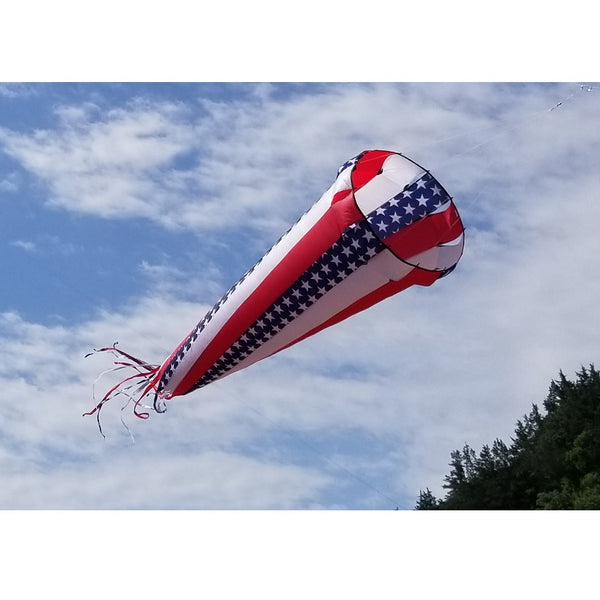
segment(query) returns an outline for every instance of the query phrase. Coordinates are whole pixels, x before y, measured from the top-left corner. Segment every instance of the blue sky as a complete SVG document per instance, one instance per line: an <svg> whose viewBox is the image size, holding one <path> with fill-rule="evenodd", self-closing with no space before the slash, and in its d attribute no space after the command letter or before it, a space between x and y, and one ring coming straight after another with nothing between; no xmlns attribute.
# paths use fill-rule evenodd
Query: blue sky
<svg viewBox="0 0 600 600"><path fill-rule="evenodd" d="M9 283L0 295L1 382L0 424L1 508L73 508L410 509L426 486L439 495L451 450L467 442L477 449L499 436L507 441L517 419L545 397L549 382L562 369L568 374L596 360L598 282L590 275L600 268L597 244L600 90L576 84L42 84L0 85L0 267ZM119 406L108 406L103 413L104 440L98 433L94 419L80 416L92 407L92 386L97 375L112 365L106 356L83 357L93 348L119 342L121 348L159 364L211 306L331 184L339 165L365 148L399 150L430 169L453 196L468 231L465 253L455 272L430 288L413 288L289 350L187 396L170 400L168 412L145 421L123 414L136 442L122 425Z"/></svg>

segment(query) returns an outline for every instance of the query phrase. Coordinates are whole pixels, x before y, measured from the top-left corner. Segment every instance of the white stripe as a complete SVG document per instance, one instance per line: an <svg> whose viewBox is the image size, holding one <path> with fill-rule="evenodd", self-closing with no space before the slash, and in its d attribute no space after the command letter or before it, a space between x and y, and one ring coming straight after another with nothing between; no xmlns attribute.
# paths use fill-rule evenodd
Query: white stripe
<svg viewBox="0 0 600 600"><path fill-rule="evenodd" d="M395 154L390 156L384 161L382 173L374 177L360 189L355 192L355 196L358 207L365 216L372 212L400 192L406 187L424 175L426 171L411 161L401 156Z"/></svg>
<svg viewBox="0 0 600 600"><path fill-rule="evenodd" d="M463 233L457 238L447 243L438 245L410 258L409 262L419 267L429 270L445 270L455 265L460 258L463 250L464 240Z"/></svg>
<svg viewBox="0 0 600 600"><path fill-rule="evenodd" d="M330 207L333 196L339 191L350 188L350 170L346 169L334 183L299 221L292 228L264 257L260 263L255 269L235 290L207 324L180 361L163 392L164 397L168 399L201 355L225 324L242 304L260 285L290 251L312 228L323 216Z"/></svg>

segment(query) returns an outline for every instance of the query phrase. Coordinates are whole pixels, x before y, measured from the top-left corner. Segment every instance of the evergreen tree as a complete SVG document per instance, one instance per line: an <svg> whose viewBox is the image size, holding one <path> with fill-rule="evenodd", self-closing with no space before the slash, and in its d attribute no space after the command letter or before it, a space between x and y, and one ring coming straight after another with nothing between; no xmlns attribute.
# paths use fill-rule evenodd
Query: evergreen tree
<svg viewBox="0 0 600 600"><path fill-rule="evenodd" d="M438 508L439 502L427 487L426 492L420 491L419 498L416 505L416 510L430 510Z"/></svg>
<svg viewBox="0 0 600 600"><path fill-rule="evenodd" d="M577 373L577 381L569 381L561 371L558 379L551 382L548 394L543 405L546 412L542 414L534 403L530 413L517 421L510 445L497 438L491 446L485 444L478 455L468 444L451 453L450 472L444 479L445 498L437 499L429 489L420 493L416 508L420 510L441 509L600 509L600 373L592 366Z"/></svg>

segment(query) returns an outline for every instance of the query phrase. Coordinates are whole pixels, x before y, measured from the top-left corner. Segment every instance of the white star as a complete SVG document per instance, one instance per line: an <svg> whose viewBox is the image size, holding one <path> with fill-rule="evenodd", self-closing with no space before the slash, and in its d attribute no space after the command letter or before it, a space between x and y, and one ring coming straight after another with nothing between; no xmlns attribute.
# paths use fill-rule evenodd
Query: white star
<svg viewBox="0 0 600 600"><path fill-rule="evenodd" d="M419 202L419 206L426 206L427 202L427 198L422 194L421 195L417 200Z"/></svg>
<svg viewBox="0 0 600 600"><path fill-rule="evenodd" d="M398 223L401 221L402 217L396 213L395 213L391 216L392 222L393 223Z"/></svg>
<svg viewBox="0 0 600 600"><path fill-rule="evenodd" d="M409 205L406 206L405 209L406 214L408 214L412 215L415 209L415 207L414 207L409 204Z"/></svg>
<svg viewBox="0 0 600 600"><path fill-rule="evenodd" d="M435 184L432 189L433 195L440 195L442 190Z"/></svg>
<svg viewBox="0 0 600 600"><path fill-rule="evenodd" d="M426 185L426 183L424 179L422 178L416 182L417 186L416 190L421 189L425 189Z"/></svg>

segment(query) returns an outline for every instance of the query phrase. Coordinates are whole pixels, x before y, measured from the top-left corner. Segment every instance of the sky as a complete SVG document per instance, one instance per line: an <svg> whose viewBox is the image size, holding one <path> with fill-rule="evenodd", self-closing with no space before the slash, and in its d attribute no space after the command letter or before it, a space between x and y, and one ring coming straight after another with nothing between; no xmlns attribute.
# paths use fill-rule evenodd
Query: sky
<svg viewBox="0 0 600 600"><path fill-rule="evenodd" d="M600 216L600 87L575 83L275 83L41 83L0 85L0 268L7 283L0 294L0 509L411 509L426 487L441 497L451 451L468 443L477 451L498 437L508 442L517 420L545 398L551 380L597 361L599 282L592 274L600 271L596 224ZM112 345L159 365L212 305L333 182L338 166L368 147L400 151L429 169L452 195L466 227L466 250L455 272L428 288L414 287L271 358L195 392L168 402L168 411L143 421L109 403L102 413L103 439L94 417L83 417L111 378L95 379L113 364L109 355L84 356L95 348Z"/></svg>

